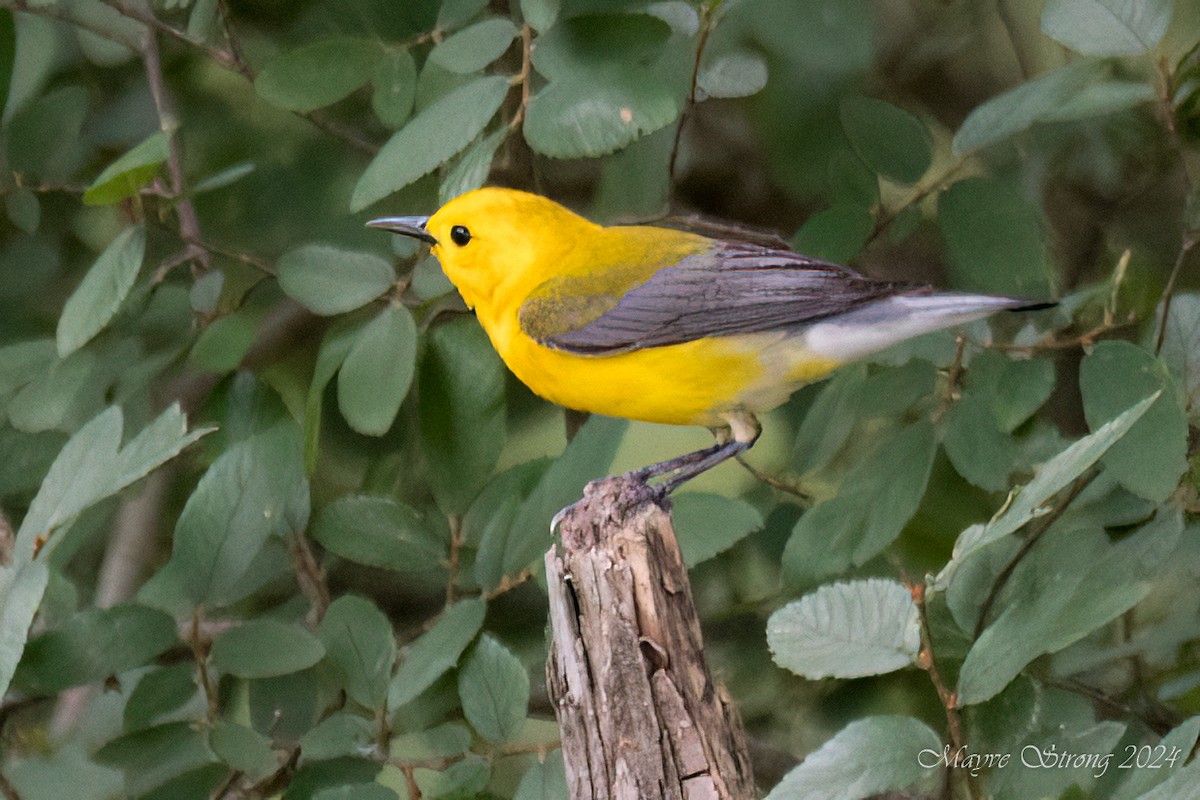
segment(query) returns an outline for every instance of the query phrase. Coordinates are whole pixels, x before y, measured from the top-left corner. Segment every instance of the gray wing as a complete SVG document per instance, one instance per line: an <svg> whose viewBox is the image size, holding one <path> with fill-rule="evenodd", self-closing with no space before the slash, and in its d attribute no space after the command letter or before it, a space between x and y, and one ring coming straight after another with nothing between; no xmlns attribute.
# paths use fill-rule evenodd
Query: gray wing
<svg viewBox="0 0 1200 800"><path fill-rule="evenodd" d="M607 310L575 327L525 325L539 317L534 307L522 308L522 323L527 333L548 347L583 355L608 355L640 349L682 343L706 337L798 329L815 322L849 312L872 301L897 294L920 294L932 291L920 285L872 280L841 266L811 259L794 252L738 242L716 241L712 249L661 269L619 298Z"/></svg>

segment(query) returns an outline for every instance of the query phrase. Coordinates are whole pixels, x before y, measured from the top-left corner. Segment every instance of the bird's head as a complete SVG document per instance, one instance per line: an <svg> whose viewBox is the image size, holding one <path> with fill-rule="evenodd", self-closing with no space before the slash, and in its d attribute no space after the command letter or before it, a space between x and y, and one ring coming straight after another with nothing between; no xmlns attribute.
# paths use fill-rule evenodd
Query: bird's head
<svg viewBox="0 0 1200 800"><path fill-rule="evenodd" d="M448 277L470 307L487 303L514 290L526 292L556 274L555 267L577 242L598 226L558 204L541 196L505 188L483 188L460 196L448 202L430 217L391 217L372 220L368 225L426 241Z"/></svg>

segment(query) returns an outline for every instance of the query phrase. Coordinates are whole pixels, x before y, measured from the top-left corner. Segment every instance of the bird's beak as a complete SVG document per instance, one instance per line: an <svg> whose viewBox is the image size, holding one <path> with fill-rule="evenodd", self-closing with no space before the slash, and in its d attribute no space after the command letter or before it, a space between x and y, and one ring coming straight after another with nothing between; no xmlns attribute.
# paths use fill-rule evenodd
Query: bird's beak
<svg viewBox="0 0 1200 800"><path fill-rule="evenodd" d="M427 231L425 227L430 217L418 216L410 216L408 217L388 217L375 219L366 223L368 227L378 228L414 238L433 245L438 243L437 239Z"/></svg>

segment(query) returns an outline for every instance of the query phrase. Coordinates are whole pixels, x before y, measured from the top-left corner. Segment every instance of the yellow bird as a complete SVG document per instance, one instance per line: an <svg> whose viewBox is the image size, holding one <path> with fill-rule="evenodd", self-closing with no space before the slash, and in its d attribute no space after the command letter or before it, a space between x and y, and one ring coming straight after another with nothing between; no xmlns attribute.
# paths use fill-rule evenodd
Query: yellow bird
<svg viewBox="0 0 1200 800"><path fill-rule="evenodd" d="M1019 298L935 291L927 286L869 279L843 266L818 261L788 250L652 226L600 226L543 197L511 189L483 188L453 199L430 217L387 217L367 224L427 242L509 369L535 393L564 407L597 414L672 425L703 425L715 431L716 445L636 471L643 481L662 476L658 486L664 495L692 477L750 448L762 430L755 415L780 405L798 388L825 377L841 365L917 335L982 318L999 310L1045 307Z"/></svg>

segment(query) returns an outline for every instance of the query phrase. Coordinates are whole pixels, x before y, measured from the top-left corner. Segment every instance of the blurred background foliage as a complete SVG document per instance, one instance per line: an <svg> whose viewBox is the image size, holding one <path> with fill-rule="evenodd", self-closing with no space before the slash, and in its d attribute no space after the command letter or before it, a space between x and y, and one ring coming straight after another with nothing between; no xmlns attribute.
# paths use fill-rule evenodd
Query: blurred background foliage
<svg viewBox="0 0 1200 800"><path fill-rule="evenodd" d="M1062 301L1055 309L918 339L806 389L769 417L748 469L726 464L674 498L713 669L732 691L749 731L759 785L774 798L863 797L888 790L943 797L1177 797L1198 780L1191 756L1200 726L1200 529L1196 528L1200 313L1195 245L1200 235L1200 3L1195 0L708 0L411 0L0 0L0 194L0 690L0 789L6 799L565 797L557 728L543 682L545 606L539 571L550 517L591 479L707 444L707 432L564 416L513 381L428 255L362 224L375 215L423 213L484 182L538 191L603 222L653 221L788 239L798 249L878 276ZM1109 768L1032 769L1016 763L1027 744L1041 753L1114 754ZM1008 766L947 771L941 754L1012 753Z"/></svg>

